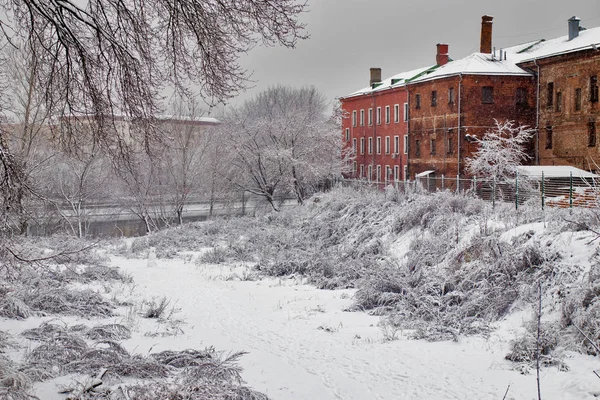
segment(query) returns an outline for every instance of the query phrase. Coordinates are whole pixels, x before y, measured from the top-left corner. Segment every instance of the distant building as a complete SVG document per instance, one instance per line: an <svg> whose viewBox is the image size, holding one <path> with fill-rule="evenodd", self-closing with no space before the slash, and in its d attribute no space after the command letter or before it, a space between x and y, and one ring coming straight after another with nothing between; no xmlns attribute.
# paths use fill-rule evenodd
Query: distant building
<svg viewBox="0 0 600 400"><path fill-rule="evenodd" d="M466 161L478 148L472 139L479 138L494 125L494 120L511 120L537 130L536 138L530 144L531 164L552 165L572 165L585 169L596 169L595 164L600 163L600 156L596 142L596 117L598 113L598 74L600 67L600 28L585 30L579 27L579 20L574 17L569 20L569 35L549 41L539 40L495 51L492 46L492 16L482 16L480 51L458 60L448 58L448 44L437 44L436 65L396 75L382 82L379 69L372 69L370 86L340 99L347 117L343 124L343 138L345 147L354 149L356 155L352 177L379 181L394 179L409 179L424 173L449 176L466 175ZM387 143L388 138L399 137L399 154L391 158L377 143ZM401 121L396 125L388 122L387 111L401 109ZM369 110L373 110L373 125L368 124ZM392 171L403 171L399 175Z"/></svg>

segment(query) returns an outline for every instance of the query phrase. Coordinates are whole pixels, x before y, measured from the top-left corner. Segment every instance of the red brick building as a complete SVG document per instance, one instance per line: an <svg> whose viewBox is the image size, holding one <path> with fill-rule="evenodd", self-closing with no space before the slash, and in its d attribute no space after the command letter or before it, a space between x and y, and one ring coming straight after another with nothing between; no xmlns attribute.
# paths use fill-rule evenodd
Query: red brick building
<svg viewBox="0 0 600 400"><path fill-rule="evenodd" d="M533 164L548 165L573 165L583 169L596 169L595 164L600 164L600 156L596 142L596 119L599 113L598 88L598 75L600 71L600 28L582 30L576 17L569 19L569 35L548 41L540 40L496 51L492 46L492 17L482 16L480 51L455 61L448 59L448 45L437 44L436 65L401 74L384 81L376 73L372 75L371 86L341 99L343 107L349 117L343 122L345 145L357 149L353 177L385 180L390 174L381 175L376 171L386 171L388 166L403 173L392 175L395 179L408 179L422 173L451 176L466 175L466 160L476 149L476 145L467 139L481 136L494 125L494 120L510 120L536 129L537 135L530 147ZM390 158L381 145L377 153L377 142L386 143L387 137L400 137L399 155ZM361 124L361 114L382 108L382 124ZM398 104L402 114L400 123L386 123L386 106L393 110ZM368 142L373 142L372 153L368 152Z"/></svg>
<svg viewBox="0 0 600 400"><path fill-rule="evenodd" d="M598 77L600 73L600 28L586 29L580 27L578 18L573 17L568 21L569 35L546 41L539 41L520 54L521 58L518 64L521 68L533 71L536 76L536 83L539 88L538 111L539 131L536 143L536 161L541 165L570 165L586 170L596 171L600 169L600 149L597 139L597 127L600 122L600 110L598 90Z"/></svg>
<svg viewBox="0 0 600 400"><path fill-rule="evenodd" d="M346 116L343 120L343 138L346 148L351 148L355 156L352 169L352 177L371 180L377 182L386 182L406 179L405 173L408 162L408 95L405 84L406 80L425 70L412 71L396 75L385 80L381 80L381 70L377 68L371 68L370 86L340 99Z"/></svg>

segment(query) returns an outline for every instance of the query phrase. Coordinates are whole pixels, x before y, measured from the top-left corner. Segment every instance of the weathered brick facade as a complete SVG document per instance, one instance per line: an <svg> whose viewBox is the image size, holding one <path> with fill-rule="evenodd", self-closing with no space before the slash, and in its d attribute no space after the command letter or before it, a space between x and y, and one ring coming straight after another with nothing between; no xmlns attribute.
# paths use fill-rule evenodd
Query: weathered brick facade
<svg viewBox="0 0 600 400"><path fill-rule="evenodd" d="M517 76L458 75L409 85L410 99L410 135L409 173L412 178L417 173L432 169L436 175L457 176L466 174L466 160L477 150L476 145L466 140L465 135L482 137L484 133L494 127L494 119L502 120L513 120L531 127L535 127L535 81L533 77ZM436 105L432 104L432 92L436 93ZM420 97L419 105L416 97Z"/></svg>
<svg viewBox="0 0 600 400"><path fill-rule="evenodd" d="M598 89L593 89L593 79L600 76L600 52L592 49L522 63L522 68L529 68L536 71L539 65L539 77L540 93L538 157L540 165L571 165L586 170L598 171L600 163L600 150L596 138L596 130L600 125L600 105L598 99Z"/></svg>

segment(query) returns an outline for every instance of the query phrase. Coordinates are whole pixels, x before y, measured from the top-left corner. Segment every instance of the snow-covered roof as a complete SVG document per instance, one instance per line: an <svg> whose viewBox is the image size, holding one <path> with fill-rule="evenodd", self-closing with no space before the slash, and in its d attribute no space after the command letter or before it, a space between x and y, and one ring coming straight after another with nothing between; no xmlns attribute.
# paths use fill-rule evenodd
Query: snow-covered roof
<svg viewBox="0 0 600 400"><path fill-rule="evenodd" d="M600 27L580 31L578 36L569 41L567 35L557 38L545 41L540 41L517 55L517 62L525 62L569 53L584 50L596 48L600 48Z"/></svg>
<svg viewBox="0 0 600 400"><path fill-rule="evenodd" d="M436 171L432 170L427 170L420 173L416 174L415 173L415 178L418 178L427 176L434 173Z"/></svg>
<svg viewBox="0 0 600 400"><path fill-rule="evenodd" d="M430 69L435 68L435 66L429 66L422 68L416 69L409 71L400 73L383 80L381 83L376 84L374 88L370 86L367 87L342 97L342 98L346 98L358 96L374 92L377 92L396 87L404 86L406 82L418 75Z"/></svg>
<svg viewBox="0 0 600 400"><path fill-rule="evenodd" d="M600 178L600 175L595 174L572 166L518 166L517 168L520 174L531 177L541 177L543 172L544 178L569 178L571 175L576 178Z"/></svg>
<svg viewBox="0 0 600 400"><path fill-rule="evenodd" d="M493 59L491 54L477 53L473 53L468 56L458 60L450 62L418 77L409 82L413 83L425 81L462 74L467 75L499 75L528 76L532 74L520 68L515 63L512 54L508 55L506 60Z"/></svg>

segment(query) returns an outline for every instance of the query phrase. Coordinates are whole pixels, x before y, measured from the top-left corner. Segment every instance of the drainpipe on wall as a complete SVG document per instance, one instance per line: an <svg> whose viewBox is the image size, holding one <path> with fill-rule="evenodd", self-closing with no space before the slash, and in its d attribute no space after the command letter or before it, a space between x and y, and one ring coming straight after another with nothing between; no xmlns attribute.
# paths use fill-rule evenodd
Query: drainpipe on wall
<svg viewBox="0 0 600 400"><path fill-rule="evenodd" d="M406 115L406 132L407 140L406 142L407 148L402 150L404 154L405 152L406 158L406 176L404 176L404 167L401 172L402 174L403 180L410 180L410 171L408 167L409 165L409 159L410 127L410 94L407 83L404 87L407 95L407 107L408 115ZM402 144L404 147L404 136L399 139L402 140ZM399 160L401 157L399 154ZM402 166L401 162L399 166ZM404 105L401 106L404 108Z"/></svg>
<svg viewBox="0 0 600 400"><path fill-rule="evenodd" d="M540 103L540 67L537 63L537 59L534 58L534 64L537 68L536 81L536 129L535 152L535 162L538 166L540 162L539 159L539 153L540 149L539 144L540 135L539 130L539 125Z"/></svg>
<svg viewBox="0 0 600 400"><path fill-rule="evenodd" d="M460 152L461 144L461 95L462 81L463 77L461 72L459 75L458 98L458 117L457 126L458 124L457 131L457 155L458 153L457 162L457 175L460 175L460 164L461 150Z"/></svg>

